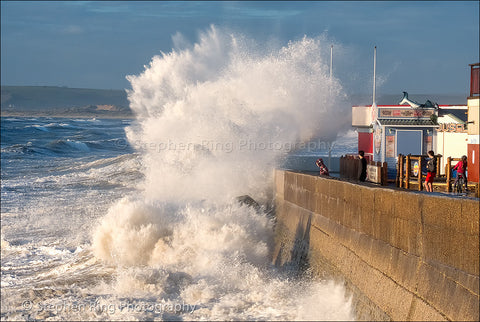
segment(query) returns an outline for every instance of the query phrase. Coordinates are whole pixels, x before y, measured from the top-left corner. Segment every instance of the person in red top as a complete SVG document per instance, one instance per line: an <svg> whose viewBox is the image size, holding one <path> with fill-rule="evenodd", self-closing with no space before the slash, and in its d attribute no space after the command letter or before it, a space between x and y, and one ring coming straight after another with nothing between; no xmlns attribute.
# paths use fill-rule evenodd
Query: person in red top
<svg viewBox="0 0 480 322"><path fill-rule="evenodd" d="M467 158L464 154L461 159L452 169L457 171L456 179L455 180L454 185L457 183L461 176L462 177L464 178L465 191L468 191L467 182L466 172L467 168Z"/></svg>
<svg viewBox="0 0 480 322"><path fill-rule="evenodd" d="M425 182L424 181L424 186L427 192L433 192L433 185L434 179L436 175L437 162L434 153L435 152L431 150L427 152L429 158L427 162L427 174Z"/></svg>
<svg viewBox="0 0 480 322"><path fill-rule="evenodd" d="M322 158L320 158L316 160L316 165L320 168L319 173L320 175L324 175L329 176L329 171L327 167L325 165Z"/></svg>

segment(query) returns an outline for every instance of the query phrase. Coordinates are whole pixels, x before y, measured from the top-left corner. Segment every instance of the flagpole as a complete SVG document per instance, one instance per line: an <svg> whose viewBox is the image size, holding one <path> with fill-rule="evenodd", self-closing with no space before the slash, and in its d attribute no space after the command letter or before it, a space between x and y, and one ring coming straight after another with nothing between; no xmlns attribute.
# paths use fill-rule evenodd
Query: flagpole
<svg viewBox="0 0 480 322"><path fill-rule="evenodd" d="M330 56L330 77L329 92L331 96L332 79L333 71L333 45L331 45ZM333 144L334 143L330 144L328 154L328 168L330 171L331 167L331 155Z"/></svg>
<svg viewBox="0 0 480 322"><path fill-rule="evenodd" d="M375 45L374 50L374 61L373 78L373 99L372 106L376 106L376 54L377 48Z"/></svg>

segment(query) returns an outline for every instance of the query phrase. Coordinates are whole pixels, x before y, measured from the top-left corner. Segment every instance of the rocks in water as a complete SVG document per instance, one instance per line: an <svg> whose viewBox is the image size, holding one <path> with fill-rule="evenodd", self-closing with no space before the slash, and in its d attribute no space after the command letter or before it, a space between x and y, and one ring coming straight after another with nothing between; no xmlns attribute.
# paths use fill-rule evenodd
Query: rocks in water
<svg viewBox="0 0 480 322"><path fill-rule="evenodd" d="M263 207L251 197L248 195L242 195L244 196L240 196L236 197L236 199L239 203L253 208L259 214L266 214L267 218L273 219L275 214L274 208L272 207L267 208Z"/></svg>

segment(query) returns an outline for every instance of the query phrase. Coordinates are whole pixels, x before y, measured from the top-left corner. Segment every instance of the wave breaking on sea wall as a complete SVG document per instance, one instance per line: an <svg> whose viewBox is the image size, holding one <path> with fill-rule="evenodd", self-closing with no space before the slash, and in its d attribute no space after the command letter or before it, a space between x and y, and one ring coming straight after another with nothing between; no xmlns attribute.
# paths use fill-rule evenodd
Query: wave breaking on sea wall
<svg viewBox="0 0 480 322"><path fill-rule="evenodd" d="M276 164L296 145L320 134L334 139L346 109L336 103L343 94L338 79L331 79L324 54L325 38L304 38L279 48L267 48L241 35L229 33L213 26L200 35L198 42L186 48L156 55L141 74L128 76L132 88L127 94L137 120L126 130L131 145L141 151L143 179L137 196L125 197L110 209L93 234L93 249L96 257L118 268L115 282L104 287L117 296L132 296L155 297L195 306L195 310L184 317L191 319L351 319L350 304L344 297L342 287L325 281L288 279L270 264L273 236L273 222L262 210L272 201L273 171ZM261 204L260 210L237 202L236 197L249 194Z"/></svg>

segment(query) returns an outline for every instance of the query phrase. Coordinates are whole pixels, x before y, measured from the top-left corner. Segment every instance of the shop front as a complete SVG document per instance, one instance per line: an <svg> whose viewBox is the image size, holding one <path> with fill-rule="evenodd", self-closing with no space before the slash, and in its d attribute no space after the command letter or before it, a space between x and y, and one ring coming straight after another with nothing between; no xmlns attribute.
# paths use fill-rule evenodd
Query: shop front
<svg viewBox="0 0 480 322"><path fill-rule="evenodd" d="M359 150L364 150L368 159L374 161L387 162L388 166L388 179L394 179L396 175L396 166L398 154L409 155L407 154L418 155L425 154L434 147L434 134L437 127L436 121L438 114L438 109L434 107L413 108L409 106L399 105L384 105L376 106L372 106L354 106L352 109L352 125L356 127L359 135L358 140ZM365 110L369 110L370 118L361 118L365 112Z"/></svg>

